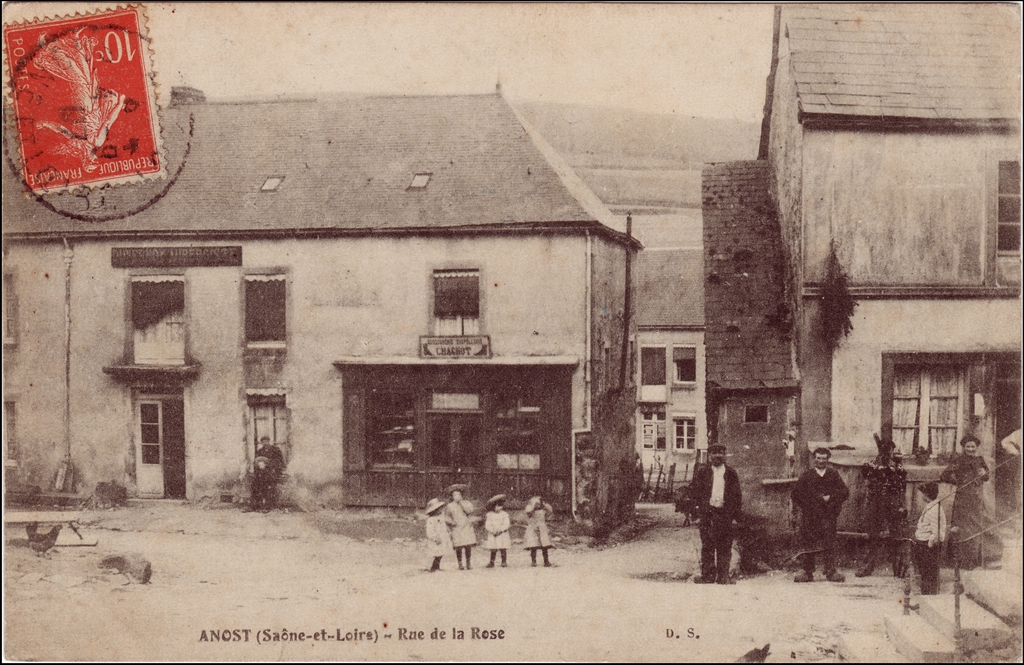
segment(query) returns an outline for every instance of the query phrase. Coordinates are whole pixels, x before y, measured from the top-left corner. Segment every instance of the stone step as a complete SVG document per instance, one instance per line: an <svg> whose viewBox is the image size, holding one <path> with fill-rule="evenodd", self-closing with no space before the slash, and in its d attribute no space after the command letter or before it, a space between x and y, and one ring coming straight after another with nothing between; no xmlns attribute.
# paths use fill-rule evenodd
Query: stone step
<svg viewBox="0 0 1024 665"><path fill-rule="evenodd" d="M856 663L905 663L910 661L899 653L890 641L882 633L872 632L852 632L840 636L838 643L838 654L844 661Z"/></svg>
<svg viewBox="0 0 1024 665"><path fill-rule="evenodd" d="M1022 619L1022 603L1021 578L1013 575L1004 570L975 570L962 573L962 579L966 594L971 598L1007 622L1020 623Z"/></svg>
<svg viewBox="0 0 1024 665"><path fill-rule="evenodd" d="M887 636L896 650L910 662L952 662L955 657L955 644L950 638L942 634L918 615L912 613L908 615L886 615L884 619Z"/></svg>
<svg viewBox="0 0 1024 665"><path fill-rule="evenodd" d="M1013 643L1013 634L1007 625L999 618L983 608L966 596L961 596L960 601L961 630L959 646L965 651L1001 649ZM954 598L952 594L947 595L919 596L920 616L943 635L951 639L956 638L954 619Z"/></svg>

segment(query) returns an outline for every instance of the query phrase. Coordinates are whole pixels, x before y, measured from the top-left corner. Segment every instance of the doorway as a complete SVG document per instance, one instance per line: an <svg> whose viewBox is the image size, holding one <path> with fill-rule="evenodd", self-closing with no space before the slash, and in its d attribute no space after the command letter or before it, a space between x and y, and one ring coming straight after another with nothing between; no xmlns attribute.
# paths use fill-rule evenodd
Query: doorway
<svg viewBox="0 0 1024 665"><path fill-rule="evenodd" d="M1002 440L1021 427L1021 384L1020 365L1016 362L997 365L996 370L995 393L996 436L995 455L996 468L994 481L997 513L997 518L1001 520L1010 516L1019 508L1021 475L1020 457L1006 452L1001 445Z"/></svg>
<svg viewBox="0 0 1024 665"><path fill-rule="evenodd" d="M139 497L186 499L184 415L183 397L180 393L167 395L145 395L138 398L135 405L136 437L136 475Z"/></svg>

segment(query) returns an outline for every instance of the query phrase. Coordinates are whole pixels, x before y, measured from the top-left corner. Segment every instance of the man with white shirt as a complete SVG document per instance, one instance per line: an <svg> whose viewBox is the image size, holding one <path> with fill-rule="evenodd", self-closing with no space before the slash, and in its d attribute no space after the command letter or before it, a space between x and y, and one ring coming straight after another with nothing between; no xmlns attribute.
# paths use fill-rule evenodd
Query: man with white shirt
<svg viewBox="0 0 1024 665"><path fill-rule="evenodd" d="M710 464L697 467L691 486L691 493L700 522L701 550L701 576L695 579L696 583L734 584L729 575L733 538L733 521L739 517L742 503L741 487L736 471L725 464L726 448L720 445L711 445L709 449Z"/></svg>
<svg viewBox="0 0 1024 665"><path fill-rule="evenodd" d="M817 552L822 552L824 573L827 580L833 582L845 582L845 577L836 570L835 559L837 521L842 505L850 495L848 489L836 470L829 465L831 451L822 446L813 451L813 467L802 474L793 489L792 496L793 505L800 509L801 517L800 535L803 549L803 571L794 578L794 582L809 582L813 580Z"/></svg>

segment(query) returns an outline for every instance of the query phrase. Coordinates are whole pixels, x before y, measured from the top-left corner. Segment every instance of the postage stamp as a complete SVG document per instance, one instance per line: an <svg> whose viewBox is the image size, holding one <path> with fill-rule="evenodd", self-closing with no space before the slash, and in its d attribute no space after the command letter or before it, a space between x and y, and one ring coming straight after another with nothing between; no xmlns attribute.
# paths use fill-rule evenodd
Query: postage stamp
<svg viewBox="0 0 1024 665"><path fill-rule="evenodd" d="M5 94L10 97L21 174L29 190L39 193L128 182L163 176L165 171L161 156L160 129L144 14L138 6L132 6L108 11L4 27L4 55L7 72Z"/></svg>

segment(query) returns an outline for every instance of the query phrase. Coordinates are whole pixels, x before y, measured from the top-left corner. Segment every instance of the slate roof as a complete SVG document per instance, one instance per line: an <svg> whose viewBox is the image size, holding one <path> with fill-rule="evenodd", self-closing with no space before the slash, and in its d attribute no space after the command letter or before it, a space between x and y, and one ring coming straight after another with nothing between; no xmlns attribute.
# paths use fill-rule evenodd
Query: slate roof
<svg viewBox="0 0 1024 665"><path fill-rule="evenodd" d="M797 385L793 363L793 321L785 289L785 259L776 207L770 195L771 170L768 161L743 161L704 166L702 187L704 230L705 320L706 375L709 390L793 389Z"/></svg>
<svg viewBox="0 0 1024 665"><path fill-rule="evenodd" d="M247 233L369 231L404 229L486 228L495 226L594 225L599 229L619 225L611 213L540 137L530 133L504 98L495 95L362 97L339 100L176 105L163 110L161 118L169 179L93 192L89 200L66 193L41 200L20 194L26 189L9 161L3 171L4 235L71 234L80 237L94 234ZM416 173L431 173L426 188L409 189ZM260 189L271 175L285 178L275 192Z"/></svg>
<svg viewBox="0 0 1024 665"><path fill-rule="evenodd" d="M685 328L700 327L704 325L704 285L703 250L699 248L665 250L645 250L638 253L637 262L637 325L643 328Z"/></svg>
<svg viewBox="0 0 1024 665"><path fill-rule="evenodd" d="M794 5L782 7L781 30L791 56L790 66L803 114L960 120L1018 119L1020 112L1020 85L1021 57L1020 8L1005 4L892 4L872 5Z"/></svg>

